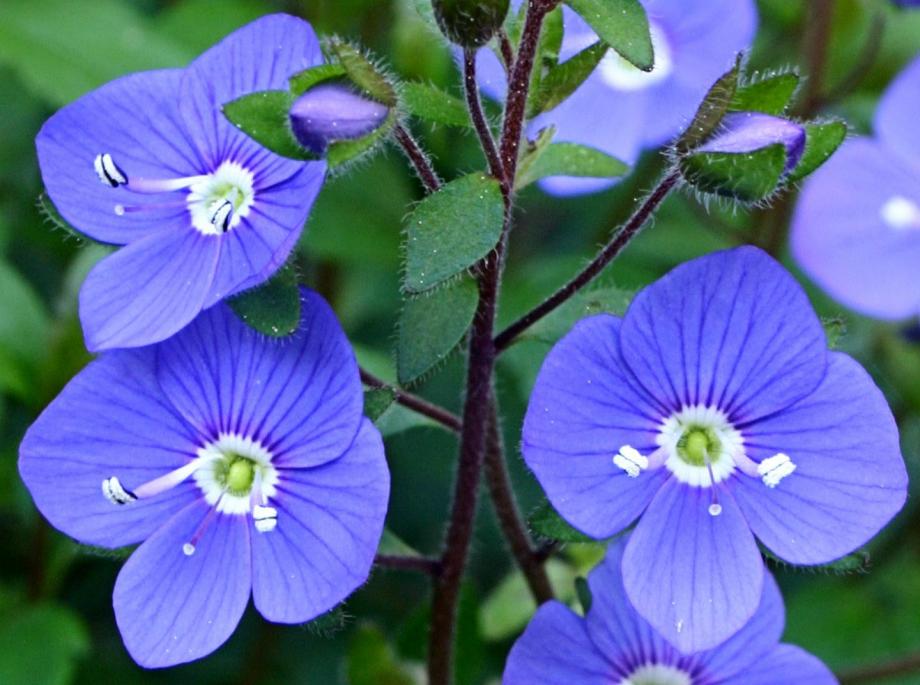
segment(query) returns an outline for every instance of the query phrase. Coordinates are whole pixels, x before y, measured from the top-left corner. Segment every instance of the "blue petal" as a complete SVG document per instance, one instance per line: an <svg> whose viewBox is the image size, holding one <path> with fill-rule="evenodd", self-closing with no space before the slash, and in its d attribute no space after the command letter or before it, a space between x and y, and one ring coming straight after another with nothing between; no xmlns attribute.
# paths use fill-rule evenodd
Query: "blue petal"
<svg viewBox="0 0 920 685"><path fill-rule="evenodd" d="M774 260L757 248L743 247L706 256L681 265L637 295L628 310L622 328L622 355L627 365L649 392L674 410L698 404L720 408L736 425L776 412L812 392L823 377L826 364L826 345L823 329L800 285Z"/></svg>
<svg viewBox="0 0 920 685"><path fill-rule="evenodd" d="M618 673L613 666L594 645L588 635L583 621L562 604L552 600L540 607L523 634L514 645L508 657L502 681L502 685L532 685L536 683L543 685L608 685L619 681Z"/></svg>
<svg viewBox="0 0 920 685"><path fill-rule="evenodd" d="M281 470L277 496L271 500L278 510L278 525L272 532L260 533L252 527L253 549L253 594L256 607L267 620L285 623L297 623L309 620L331 609L367 580L383 528L389 493L389 475L380 433L366 419L355 441L344 456L315 468Z"/></svg>
<svg viewBox="0 0 920 685"><path fill-rule="evenodd" d="M116 204L131 206L150 199L121 187L113 189L101 183L94 169L96 155L109 153L130 179L135 177L156 179L185 177L202 173L203 164L179 114L177 96L182 70L173 69L138 73L120 78L84 96L59 111L44 124L35 141L43 180L51 198L63 217L77 229L96 240L114 244L125 244L168 226L189 226L188 214L183 203L158 209L148 208L141 212L114 213Z"/></svg>
<svg viewBox="0 0 920 685"><path fill-rule="evenodd" d="M191 480L157 496L118 507L103 496L102 481L116 475L128 490L187 464L201 444L194 432L176 413L157 386L153 368L153 356L149 350L112 352L91 363L72 380L29 429L20 446L19 471L39 510L54 526L83 543L114 548L142 541L177 511L194 500L200 492Z"/></svg>
<svg viewBox="0 0 920 685"><path fill-rule="evenodd" d="M832 561L868 542L902 507L906 498L907 476L899 445L897 427L883 395L860 365L842 353L832 353L824 383L810 396L777 415L759 421L743 431L750 456L759 461L780 452L789 455L798 468L771 490L758 480L743 477L738 480L735 495L756 536L778 556L794 564L817 564Z"/></svg>
<svg viewBox="0 0 920 685"><path fill-rule="evenodd" d="M711 516L708 512L711 494L710 489L689 487L673 479L665 484L640 520L627 545L622 565L624 584L628 597L639 613L670 642L685 654L715 647L741 629L754 613L761 600L764 571L760 553L741 511L727 488L719 489L721 516Z"/></svg>
<svg viewBox="0 0 920 685"><path fill-rule="evenodd" d="M189 227L166 229L140 239L124 247L95 266L88 276L80 291L79 310L87 347L91 351L144 346L164 340L182 329L201 311L213 279L219 251L219 243L217 237L204 235Z"/></svg>
<svg viewBox="0 0 920 685"><path fill-rule="evenodd" d="M149 668L161 668L187 662L206 656L222 645L234 631L248 602L251 585L250 540L246 517L217 514L201 499L181 511L136 550L122 569L115 584L113 599L116 620L126 647L136 663ZM206 527L191 557L184 553L183 546L191 540L203 522Z"/></svg>
<svg viewBox="0 0 920 685"><path fill-rule="evenodd" d="M662 411L636 383L620 358L620 319L607 315L599 315L582 321L552 349L542 366L530 399L523 427L522 450L525 461L534 472L556 510L573 525L592 537L606 538L624 529L640 515L668 475L665 469L644 473L633 479L614 465L613 458L623 445L629 445L647 455L656 449L655 436L664 416Z"/></svg>
<svg viewBox="0 0 920 685"><path fill-rule="evenodd" d="M915 171L920 172L920 129L917 125L916 114L920 109L920 54L896 77L879 102L874 121L875 132L880 140L890 151L903 157L915 165Z"/></svg>
<svg viewBox="0 0 920 685"><path fill-rule="evenodd" d="M776 685L780 683L784 685L837 685L838 681L831 672L819 659L798 647L781 643L769 653L761 657L757 663L744 671L724 680L718 681L720 685Z"/></svg>
<svg viewBox="0 0 920 685"><path fill-rule="evenodd" d="M883 217L883 209L890 200L901 198L920 207L920 166L911 166L891 150L868 138L858 138L846 142L831 158L808 179L800 195L792 223L791 246L795 258L812 279L836 299L861 313L884 319L898 319L916 315L920 310L920 284L915 269L920 260L920 232L915 228L890 226Z"/></svg>
<svg viewBox="0 0 920 685"><path fill-rule="evenodd" d="M341 456L356 437L362 419L363 399L357 365L345 335L328 305L317 294L302 290L302 317L299 330L284 339L270 340L245 325L226 305L214 306L173 339L158 347L158 381L178 411L204 435L237 434L257 440L273 454L275 466L294 468L316 466Z"/></svg>

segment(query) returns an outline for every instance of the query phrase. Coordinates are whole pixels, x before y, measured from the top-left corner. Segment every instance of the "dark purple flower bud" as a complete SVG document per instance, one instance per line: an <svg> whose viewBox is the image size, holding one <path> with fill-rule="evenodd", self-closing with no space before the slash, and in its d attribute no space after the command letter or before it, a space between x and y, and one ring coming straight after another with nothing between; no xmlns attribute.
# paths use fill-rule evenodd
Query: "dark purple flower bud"
<svg viewBox="0 0 920 685"><path fill-rule="evenodd" d="M720 132L698 149L702 152L744 153L753 152L777 144L783 144L786 148L787 157L786 168L787 173L797 165L803 155L806 139L806 132L803 126L787 119L756 112L737 112L725 115Z"/></svg>
<svg viewBox="0 0 920 685"><path fill-rule="evenodd" d="M388 116L390 110L384 105L366 98L346 86L335 84L322 84L312 88L294 102L289 114L294 134L300 143L317 154L323 154L330 142L360 138L376 130Z"/></svg>

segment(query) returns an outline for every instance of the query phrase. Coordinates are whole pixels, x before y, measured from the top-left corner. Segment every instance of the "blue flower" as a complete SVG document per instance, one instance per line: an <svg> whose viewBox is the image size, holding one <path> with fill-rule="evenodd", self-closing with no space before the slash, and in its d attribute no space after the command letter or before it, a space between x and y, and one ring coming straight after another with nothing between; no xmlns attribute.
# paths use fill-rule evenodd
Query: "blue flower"
<svg viewBox="0 0 920 685"><path fill-rule="evenodd" d="M166 339L221 299L261 283L284 263L298 238L325 175L324 162L303 163L279 157L258 145L226 120L220 106L250 92L286 87L289 75L323 62L317 38L308 23L288 15L267 16L233 33L183 69L169 69L138 73L117 79L70 104L50 118L35 139L42 175L50 196L64 218L89 238L123 247L92 269L80 293L80 316L89 350L143 346Z"/></svg>
<svg viewBox="0 0 920 685"><path fill-rule="evenodd" d="M331 310L317 295L303 291L303 318L298 331L284 340L269 340L241 323L225 303L215 306L170 340L148 348L106 352L74 378L28 431L20 448L20 473L40 511L54 526L83 543L110 548L141 543L121 570L114 591L115 616L127 649L141 666L162 667L197 659L215 650L232 634L252 594L256 608L268 621L302 623L331 609L366 580L382 530L389 490L389 476L379 433L363 415L363 394L353 353Z"/></svg>
<svg viewBox="0 0 920 685"><path fill-rule="evenodd" d="M611 546L604 561L589 575L589 585L593 596L592 605L583 620L559 602L548 602L541 607L510 653L503 679L503 685L668 685L832 685L838 682L825 665L812 655L795 646L779 643L784 627L784 609L778 588L770 575L766 574L757 609L749 622L729 640L714 649L683 654L672 648L632 607L626 597L620 568L625 544L618 543Z"/></svg>
<svg viewBox="0 0 920 685"><path fill-rule="evenodd" d="M920 59L919 55L895 80L881 99L874 120L875 138L859 137L845 142L834 156L808 179L800 196L792 222L791 243L793 254L808 275L837 300L864 314L883 319L899 319L920 314L920 282L915 275L920 259L920 128L917 124L917 113L920 108Z"/></svg>
<svg viewBox="0 0 920 685"><path fill-rule="evenodd" d="M681 651L690 653L715 646L740 629L754 613L762 592L764 568L755 537L777 556L795 565L830 563L865 543L899 511L905 501L907 478L894 420L882 394L858 363L842 353L828 351L822 327L799 284L777 263L759 249L747 247L701 257L677 268L636 296L623 319L604 314L583 320L551 350L537 378L524 422L522 452L557 511L575 527L600 540L637 524L622 558L625 589L639 613Z"/></svg>
<svg viewBox="0 0 920 685"><path fill-rule="evenodd" d="M717 78L730 68L737 53L749 47L756 33L757 18L755 4L750 0L641 0L649 18L655 53L655 68L649 73L641 71L610 51L595 72L571 97L550 112L536 118L532 125L533 131L553 124L557 129L557 140L592 146L632 165L644 149L660 145L675 137L690 121L708 89ZM564 61L593 44L598 38L584 20L567 7L563 7L565 33L559 60ZM478 63L482 88L493 97L503 96L505 88L504 70L490 49L480 50ZM541 182L541 187L554 194L569 195L603 190L613 184L614 180L556 177ZM512 7L522 6L519 0Z"/></svg>

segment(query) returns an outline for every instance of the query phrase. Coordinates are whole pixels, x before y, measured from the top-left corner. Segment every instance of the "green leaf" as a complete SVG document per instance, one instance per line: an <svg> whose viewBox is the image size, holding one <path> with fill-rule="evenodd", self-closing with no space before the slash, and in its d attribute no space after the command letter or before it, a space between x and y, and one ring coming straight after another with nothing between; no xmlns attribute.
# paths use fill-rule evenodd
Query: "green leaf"
<svg viewBox="0 0 920 685"><path fill-rule="evenodd" d="M593 603L593 598L591 590L587 580L583 577L579 576L574 581L575 590L580 604L581 605L583 614L587 614L590 610Z"/></svg>
<svg viewBox="0 0 920 685"><path fill-rule="evenodd" d="M214 0L180 0L166 5L154 15L153 22L159 33L168 37L197 54L203 52L235 30L255 20L270 11L261 0L220 0L220 11L215 11Z"/></svg>
<svg viewBox="0 0 920 685"><path fill-rule="evenodd" d="M14 68L31 90L53 105L63 105L98 86L126 73L158 68L185 66L194 56L194 52L154 31L149 20L131 4L115 0L97 0L80 4L78 9L71 0L3 0L0 4L0 62Z"/></svg>
<svg viewBox="0 0 920 685"><path fill-rule="evenodd" d="M654 66L654 55L648 20L645 10L639 0L566 0L567 4L580 15L593 28L600 38L608 44L623 58L636 67L644 71L651 71Z"/></svg>
<svg viewBox="0 0 920 685"><path fill-rule="evenodd" d="M525 627L537 608L531 592L521 571L516 570L509 574L500 582L483 602L479 611L479 629L484 639L491 641L501 641L516 635ZM567 603L575 598L574 586L576 571L571 565L558 559L549 559L545 565L545 569L553 587L558 591L557 599Z"/></svg>
<svg viewBox="0 0 920 685"><path fill-rule="evenodd" d="M223 105L222 111L226 118L244 133L263 146L281 156L299 160L316 160L317 156L299 144L290 127L289 112L293 101L292 96L288 91L275 90L251 93Z"/></svg>
<svg viewBox="0 0 920 685"><path fill-rule="evenodd" d="M306 69L293 75L289 79L289 89L294 98L303 94L319 83L333 79L344 77L347 74L345 68L341 64L333 63L331 64L324 64Z"/></svg>
<svg viewBox="0 0 920 685"><path fill-rule="evenodd" d="M445 125L460 127L471 127L471 122L465 104L462 100L451 95L432 85L418 82L410 82L403 85L401 90L402 102L409 113L421 119Z"/></svg>
<svg viewBox="0 0 920 685"><path fill-rule="evenodd" d="M685 179L700 191L731 198L746 202L759 202L773 193L781 182L787 160L785 145L775 144L750 153L696 152L680 160L681 169Z"/></svg>
<svg viewBox="0 0 920 685"><path fill-rule="evenodd" d="M595 539L575 529L560 516L547 500L531 514L528 520L529 526L534 533L546 539L564 542L595 542Z"/></svg>
<svg viewBox="0 0 920 685"><path fill-rule="evenodd" d="M384 528L377 550L378 554L386 555L420 557L420 553L410 546L388 529Z"/></svg>
<svg viewBox="0 0 920 685"><path fill-rule="evenodd" d="M691 151L707 140L719 125L727 112L737 90L741 63L740 53L736 59L734 67L719 78L709 90L704 98L687 129L676 142L676 149L679 153L684 154Z"/></svg>
<svg viewBox="0 0 920 685"><path fill-rule="evenodd" d="M377 388L364 391L364 413L371 421L376 422L391 406L395 400L395 393L390 388Z"/></svg>
<svg viewBox="0 0 920 685"><path fill-rule="evenodd" d="M799 164L789 173L788 182L795 182L807 176L824 164L843 142L847 134L847 125L842 121L833 121L825 123L814 123L806 125L806 140L805 149Z"/></svg>
<svg viewBox="0 0 920 685"><path fill-rule="evenodd" d="M522 337L529 340L535 340L550 344L554 344L569 331L577 322L586 317L602 313L607 313L622 317L635 294L633 291L612 286L603 286L581 291L525 332Z"/></svg>
<svg viewBox="0 0 920 685"><path fill-rule="evenodd" d="M761 80L738 87L728 108L732 111L748 112L746 111L760 112L773 115L780 115L784 113L792 99L801 81L797 73L789 72L765 78Z"/></svg>
<svg viewBox="0 0 920 685"><path fill-rule="evenodd" d="M406 257L404 280L406 290L415 293L427 290L464 271L489 254L499 241L504 224L504 203L498 181L481 173L474 173L451 182L419 203L408 218Z"/></svg>
<svg viewBox="0 0 920 685"><path fill-rule="evenodd" d="M398 662L393 650L387 642L386 637L380 629L370 624L365 624L358 627L349 642L346 666L347 682L351 685L415 685L413 678L406 668Z"/></svg>
<svg viewBox="0 0 920 685"><path fill-rule="evenodd" d="M825 573L841 575L856 574L865 574L869 572L871 565L871 557L867 548L860 548L836 560L826 564L812 565L792 565L774 554L765 546L759 545L763 556L782 567L809 573Z"/></svg>
<svg viewBox="0 0 920 685"><path fill-rule="evenodd" d="M337 38L332 38L327 41L328 50L338 61L344 69L349 79L371 97L379 102L392 108L396 106L398 101L395 88L388 78L356 47Z"/></svg>
<svg viewBox="0 0 920 685"><path fill-rule="evenodd" d="M593 72L609 50L609 46L605 42L600 41L581 51L566 61L551 67L541 79L528 103L528 117L533 117L543 112L551 110L560 104L575 92Z"/></svg>
<svg viewBox="0 0 920 685"><path fill-rule="evenodd" d="M228 300L230 306L240 319L259 332L272 337L282 337L292 334L299 326L301 315L301 297L295 269L289 265L284 265L271 279L261 286L245 292Z"/></svg>
<svg viewBox="0 0 920 685"><path fill-rule="evenodd" d="M397 373L400 383L407 384L418 379L443 361L457 346L463 338L473 319L478 303L478 289L472 279L462 279L455 283L430 293L407 300L399 321L397 351Z"/></svg>
<svg viewBox="0 0 920 685"><path fill-rule="evenodd" d="M50 685L67 685L73 678L77 659L88 651L90 645L88 633L78 616L66 608L52 605L36 605L22 608L5 617L0 632L0 682L9 684Z"/></svg>
<svg viewBox="0 0 920 685"><path fill-rule="evenodd" d="M615 178L624 175L629 169L628 165L608 154L594 148L574 143L553 143L538 151L518 176L517 188L522 188L543 178L554 176L586 177L595 178Z"/></svg>
<svg viewBox="0 0 920 685"><path fill-rule="evenodd" d="M0 260L0 360L0 391L7 390L15 393L24 400L34 400L35 378L47 357L51 328L51 322L44 305L29 283L25 281L13 267Z"/></svg>
<svg viewBox="0 0 920 685"><path fill-rule="evenodd" d="M327 163L330 169L335 169L363 156L373 150L379 144L383 142L393 129L397 120L395 110L391 110L388 116L380 126L368 135L357 139L336 141L330 144L327 149L326 156Z"/></svg>

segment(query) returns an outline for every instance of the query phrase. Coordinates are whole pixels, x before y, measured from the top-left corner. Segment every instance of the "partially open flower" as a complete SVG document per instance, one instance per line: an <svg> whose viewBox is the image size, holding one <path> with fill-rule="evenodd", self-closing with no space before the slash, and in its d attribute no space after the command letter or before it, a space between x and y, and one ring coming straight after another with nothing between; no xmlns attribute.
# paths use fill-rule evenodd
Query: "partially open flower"
<svg viewBox="0 0 920 685"><path fill-rule="evenodd" d="M323 154L330 143L340 140L349 140L363 137L375 131L387 118L389 110L385 105L366 98L345 85L337 84L320 84L309 90L295 101L290 111L290 120L294 134L300 143L317 154Z"/></svg>
<svg viewBox="0 0 920 685"><path fill-rule="evenodd" d="M786 158L785 171L789 172L798 164L804 151L806 139L806 132L803 126L791 120L758 112L732 112L723 118L721 131L698 149L701 152L744 153L754 152L776 144L783 144L786 149Z"/></svg>

